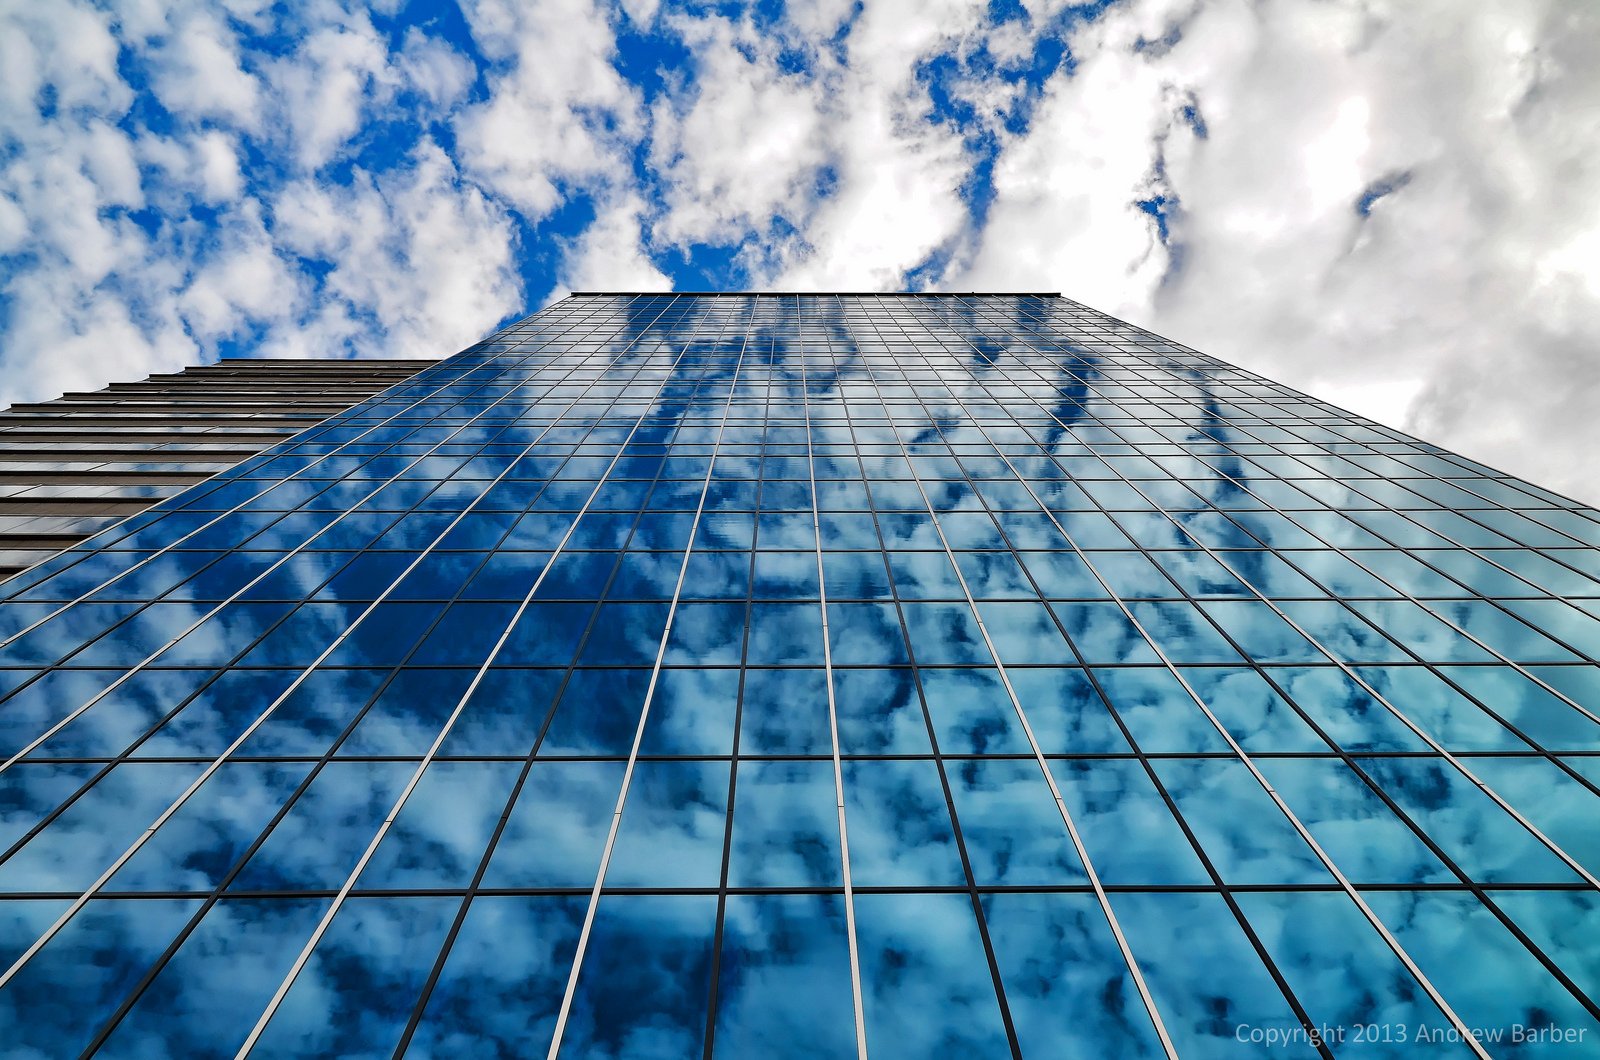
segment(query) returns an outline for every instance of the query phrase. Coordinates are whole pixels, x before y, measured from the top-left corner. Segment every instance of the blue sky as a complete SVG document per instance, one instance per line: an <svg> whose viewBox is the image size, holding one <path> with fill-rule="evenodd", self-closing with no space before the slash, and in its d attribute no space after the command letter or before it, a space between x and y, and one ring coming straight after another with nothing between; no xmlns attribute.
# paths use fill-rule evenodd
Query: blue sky
<svg viewBox="0 0 1600 1060"><path fill-rule="evenodd" d="M1572 0L1485 0L1473 5L1375 0L1111 0L1085 5L1038 0L820 0L807 4L468 0L87 2L0 0L0 402L40 398L224 356L426 356L447 353L575 288L1048 289L1068 295L1549 485L1594 498L1586 456L1599 443L1600 209L1596 205L1599 12Z"/></svg>

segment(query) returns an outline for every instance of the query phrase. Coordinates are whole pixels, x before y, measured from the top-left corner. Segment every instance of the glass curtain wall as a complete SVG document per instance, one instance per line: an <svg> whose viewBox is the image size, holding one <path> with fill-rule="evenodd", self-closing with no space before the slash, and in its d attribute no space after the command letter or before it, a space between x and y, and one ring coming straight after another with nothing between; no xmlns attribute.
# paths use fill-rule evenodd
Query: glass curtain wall
<svg viewBox="0 0 1600 1060"><path fill-rule="evenodd" d="M1600 513L1055 296L576 295L0 586L0 1021L6 1048L25 1055L814 1056L1575 1056L1600 1050Z"/></svg>

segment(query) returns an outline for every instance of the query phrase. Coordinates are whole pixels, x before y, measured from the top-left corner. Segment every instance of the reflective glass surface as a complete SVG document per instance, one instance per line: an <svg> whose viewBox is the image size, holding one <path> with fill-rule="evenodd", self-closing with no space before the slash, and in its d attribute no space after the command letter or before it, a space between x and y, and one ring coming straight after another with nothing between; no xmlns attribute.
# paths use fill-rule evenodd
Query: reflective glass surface
<svg viewBox="0 0 1600 1060"><path fill-rule="evenodd" d="M573 296L0 584L0 1046L25 1055L338 1055L647 1057L1340 1056L1472 1055L1580 1056L1600 1047L1600 513L1056 296Z"/></svg>

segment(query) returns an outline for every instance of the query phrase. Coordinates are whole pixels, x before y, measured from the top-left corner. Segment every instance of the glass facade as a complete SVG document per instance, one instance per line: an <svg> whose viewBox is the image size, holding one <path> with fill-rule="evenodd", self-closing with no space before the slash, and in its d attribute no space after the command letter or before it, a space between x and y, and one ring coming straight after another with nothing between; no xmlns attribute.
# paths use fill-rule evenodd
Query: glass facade
<svg viewBox="0 0 1600 1060"><path fill-rule="evenodd" d="M576 295L0 585L0 1036L21 1055L340 1055L645 1057L1572 1056L1600 1054L1600 513L1056 296Z"/></svg>

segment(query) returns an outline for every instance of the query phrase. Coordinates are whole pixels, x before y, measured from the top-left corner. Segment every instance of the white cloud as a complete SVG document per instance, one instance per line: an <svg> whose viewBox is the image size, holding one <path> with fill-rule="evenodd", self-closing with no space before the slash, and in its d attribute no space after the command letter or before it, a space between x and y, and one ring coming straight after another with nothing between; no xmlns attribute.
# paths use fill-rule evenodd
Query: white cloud
<svg viewBox="0 0 1600 1060"><path fill-rule="evenodd" d="M612 64L616 40L603 10L582 0L557 0L529 5L503 0L476 0L463 6L479 49L496 65L488 76L490 98L465 110L456 126L463 170L534 222L565 202L567 185L603 184L627 176L629 155L639 133L640 99Z"/></svg>
<svg viewBox="0 0 1600 1060"><path fill-rule="evenodd" d="M407 30L398 64L406 80L434 106L441 109L453 107L464 97L476 77L476 71L471 61L443 41L429 36L414 27Z"/></svg>
<svg viewBox="0 0 1600 1060"><path fill-rule="evenodd" d="M270 322L280 328L293 327L295 310L302 297L301 286L264 225L259 204L251 199L230 215L218 237L219 247L190 279L176 301L189 333L201 343L237 334L245 322Z"/></svg>
<svg viewBox="0 0 1600 1060"><path fill-rule="evenodd" d="M647 257L639 245L643 206L635 196L622 196L602 204L596 219L567 250L563 264L562 283L551 296L552 301L569 290L671 290L671 282Z"/></svg>
<svg viewBox="0 0 1600 1060"><path fill-rule="evenodd" d="M23 242L28 228L28 220L26 215L13 199L8 196L0 196L0 254L13 252Z"/></svg>
<svg viewBox="0 0 1600 1060"><path fill-rule="evenodd" d="M469 345L494 323L519 306L522 295L514 276L510 222L504 211L476 189L462 183L453 163L436 144L425 140L414 150L409 166L375 175L358 172L350 188L332 187L306 178L291 185L273 204L276 237L288 251L333 261L334 266L323 282L312 324L303 329L285 325L268 338L263 350L298 356L326 355L328 349L349 346L357 355L433 357Z"/></svg>
<svg viewBox="0 0 1600 1060"><path fill-rule="evenodd" d="M1540 482L1594 499L1600 495L1584 455L1600 443L1600 424L1588 413L1600 399L1600 259L1583 251L1600 233L1600 208L1591 194L1600 164L1590 117L1600 109L1600 77L1589 58L1600 45L1600 11L1543 1L1475 5L1301 2L1267 5L1223 0L1208 4L1145 3L1114 9L1070 39L1079 68L1053 83L1029 133L1008 146L996 181L998 197L982 250L957 283L1056 288L1193 345ZM1181 261L1153 238L1153 221L1131 204L1158 192L1182 204L1169 221ZM1180 110L1192 98L1205 122L1205 139L1191 132ZM1177 25L1182 35L1170 48L1134 49ZM1369 217L1356 208L1370 196Z"/></svg>
<svg viewBox="0 0 1600 1060"><path fill-rule="evenodd" d="M0 402L53 397L68 390L95 390L114 380L136 380L156 371L175 371L195 361L199 351L170 307L154 313L113 290L83 286L70 269L37 269L12 279L4 290L13 303L28 306L28 313L14 313L7 322L5 370L0 376ZM165 286L181 278L156 265L148 279L154 286Z"/></svg>
<svg viewBox="0 0 1600 1060"><path fill-rule="evenodd" d="M125 135L96 117L77 125L41 127L36 134L36 148L11 161L0 174L0 188L30 220L25 246L44 259L71 272L75 281L86 288L95 286L124 261L143 252L146 240L135 226L110 211L119 206L138 206L142 196Z"/></svg>
<svg viewBox="0 0 1600 1060"><path fill-rule="evenodd" d="M234 199L241 193L243 182L236 150L229 137L217 131L208 131L196 137L194 146L200 179L206 200L215 203Z"/></svg>
<svg viewBox="0 0 1600 1060"><path fill-rule="evenodd" d="M0 9L0 86L5 106L0 108L0 128L9 129L33 116L37 95L48 83L53 93L55 105L64 111L80 108L119 113L129 106L134 95L117 73L118 46L112 31L110 15L76 2L44 5L8 4Z"/></svg>
<svg viewBox="0 0 1600 1060"><path fill-rule="evenodd" d="M629 19L641 27L648 28L654 20L659 9L659 0L618 0Z"/></svg>
<svg viewBox="0 0 1600 1060"><path fill-rule="evenodd" d="M816 185L831 156L823 125L828 118L831 75L825 57L818 77L783 69L778 54L782 41L751 26L719 17L692 19L679 16L669 23L695 56L695 76L679 93L659 98L653 110L651 164L664 187L665 211L653 235L663 243L739 243L749 235L767 233L775 215L800 228L814 207Z"/></svg>
<svg viewBox="0 0 1600 1060"><path fill-rule="evenodd" d="M441 111L457 103L475 73L462 56L416 32L392 56L364 14L347 15L332 4L308 5L304 26L285 23L255 0L235 0L224 14L189 4L123 6L115 18L69 0L47 8L0 8L0 159L0 307L0 402L47 397L210 359L227 340L248 337L262 354L428 356L467 345L522 302L508 217L425 136L397 163L344 184L304 176L280 183L284 170L306 172L342 155L385 100L406 83ZM293 53L269 61L240 55L241 26L284 33L300 41ZM151 77L150 96L170 111L170 129L149 130L122 70ZM301 254L320 259L317 270L305 269ZM271 160L247 172L244 157Z"/></svg>
<svg viewBox="0 0 1600 1060"><path fill-rule="evenodd" d="M986 21L987 5L959 0L917 4L896 1L868 6L846 38L846 69L829 89L833 103L831 145L836 158L837 189L819 208L803 236L807 247L791 257L777 277L778 283L804 289L895 289L902 275L966 229L968 212L960 194L972 161L956 127L929 120L932 104L916 76L919 62L956 46Z"/></svg>
<svg viewBox="0 0 1600 1060"><path fill-rule="evenodd" d="M286 136L301 166L314 170L330 162L362 127L364 115L372 108L383 106L400 79L389 66L387 48L365 15L340 18L335 24L320 26L307 34L294 53L273 64L271 71L275 101Z"/></svg>
<svg viewBox="0 0 1600 1060"><path fill-rule="evenodd" d="M261 85L257 78L241 66L237 36L222 19L197 11L161 37L149 53L152 66L151 86L163 105L173 112L195 117L223 120L243 129L257 129L261 115Z"/></svg>

